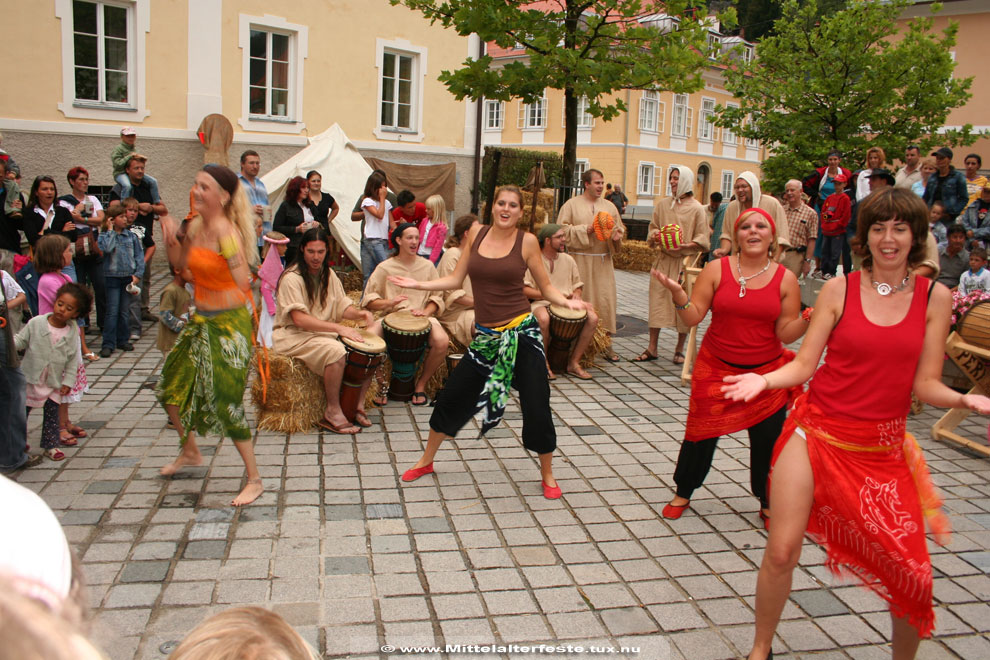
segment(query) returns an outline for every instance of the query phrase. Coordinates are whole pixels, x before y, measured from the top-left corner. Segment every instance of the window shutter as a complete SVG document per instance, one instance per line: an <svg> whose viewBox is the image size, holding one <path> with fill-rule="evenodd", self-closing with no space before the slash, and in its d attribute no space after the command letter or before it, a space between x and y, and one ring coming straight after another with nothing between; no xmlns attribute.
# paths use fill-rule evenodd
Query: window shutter
<svg viewBox="0 0 990 660"><path fill-rule="evenodd" d="M658 102L657 107L657 129L659 133L664 133L665 115L665 102Z"/></svg>

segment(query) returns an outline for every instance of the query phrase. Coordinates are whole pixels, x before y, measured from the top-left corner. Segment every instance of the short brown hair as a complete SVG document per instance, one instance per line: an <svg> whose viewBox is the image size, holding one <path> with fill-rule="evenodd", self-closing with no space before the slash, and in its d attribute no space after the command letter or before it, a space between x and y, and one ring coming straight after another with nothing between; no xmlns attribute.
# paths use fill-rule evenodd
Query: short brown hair
<svg viewBox="0 0 990 660"><path fill-rule="evenodd" d="M870 229L872 225L896 219L908 223L912 233L912 243L908 257L908 268L918 267L925 259L927 250L927 238L929 231L929 212L925 203L911 190L900 188L887 188L872 193L861 202L857 217L857 238L862 246L867 246ZM867 250L863 260L863 268L872 269L872 254Z"/></svg>
<svg viewBox="0 0 990 660"><path fill-rule="evenodd" d="M37 241L33 250L33 260L35 269L41 274L61 271L64 266L63 255L70 242L68 238L60 234L46 234Z"/></svg>
<svg viewBox="0 0 990 660"><path fill-rule="evenodd" d="M315 660L319 657L295 630L277 613L255 606L229 609L211 617L192 630L169 657L175 660L235 660L241 658L264 658L272 660L304 660L309 657Z"/></svg>
<svg viewBox="0 0 990 660"><path fill-rule="evenodd" d="M133 197L129 197L120 201L125 210L128 209L139 208L140 201Z"/></svg>
<svg viewBox="0 0 990 660"><path fill-rule="evenodd" d="M585 170L582 174L581 179L583 184L587 185L591 183L593 174L598 174L604 178L603 174L599 169L590 168Z"/></svg>

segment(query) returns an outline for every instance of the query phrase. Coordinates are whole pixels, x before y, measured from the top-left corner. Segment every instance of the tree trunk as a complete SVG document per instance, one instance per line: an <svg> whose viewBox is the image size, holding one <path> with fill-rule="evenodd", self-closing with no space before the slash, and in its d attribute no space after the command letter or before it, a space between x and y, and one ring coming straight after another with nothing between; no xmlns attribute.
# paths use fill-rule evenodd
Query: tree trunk
<svg viewBox="0 0 990 660"><path fill-rule="evenodd" d="M572 184L574 177L576 162L577 128L577 110L578 100L574 93L573 89L568 87L564 91L565 137L564 141L562 169L561 176L561 185L568 186ZM577 190L575 194L581 192Z"/></svg>

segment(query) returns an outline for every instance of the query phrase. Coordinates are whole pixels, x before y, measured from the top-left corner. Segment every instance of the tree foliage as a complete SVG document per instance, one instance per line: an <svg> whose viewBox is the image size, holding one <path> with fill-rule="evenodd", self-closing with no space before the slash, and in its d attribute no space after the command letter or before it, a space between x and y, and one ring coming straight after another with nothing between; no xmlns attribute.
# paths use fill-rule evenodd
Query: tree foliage
<svg viewBox="0 0 990 660"><path fill-rule="evenodd" d="M702 87L702 72L708 64L704 12L691 8L702 3L678 0L661 3L654 0L559 0L537 3L527 0L389 0L393 5L402 4L421 13L428 19L465 36L475 33L485 42L493 42L502 48L525 47L525 57L497 64L490 55L466 59L456 71L442 71L439 78L456 98L507 100L518 97L528 104L541 97L545 88L564 90L565 136L561 181L570 180L576 161L578 100L583 96L589 100L589 114L607 121L628 110L620 97L611 93L628 88L659 89L688 94ZM663 13L678 20L677 30L668 31L640 19L655 13ZM735 13L730 11L723 19L731 21Z"/></svg>
<svg viewBox="0 0 990 660"><path fill-rule="evenodd" d="M763 176L778 188L787 180L824 164L830 149L843 151L846 164L863 163L867 148L877 144L889 154L900 154L908 144L920 144L924 154L935 144L969 144L976 140L971 126L937 135L951 110L967 102L972 78L956 79L951 76L955 65L949 52L956 39L957 25L952 23L941 33L934 32L932 18L913 19L900 32L896 20L911 0L858 1L821 19L814 0L786 0L774 34L758 44L753 62L726 71L726 88L740 101L740 108L718 107L715 123L766 145L771 155L763 164Z"/></svg>

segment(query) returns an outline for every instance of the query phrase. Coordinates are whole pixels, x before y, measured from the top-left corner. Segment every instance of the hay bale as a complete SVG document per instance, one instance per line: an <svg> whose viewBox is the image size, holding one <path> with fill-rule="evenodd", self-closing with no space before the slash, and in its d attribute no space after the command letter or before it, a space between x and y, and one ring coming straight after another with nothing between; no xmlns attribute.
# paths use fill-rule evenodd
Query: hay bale
<svg viewBox="0 0 990 660"><path fill-rule="evenodd" d="M265 360L265 351L256 351L252 365L254 376L251 387L252 398L258 418L258 427L267 430L292 433L308 431L323 417L326 401L322 378L308 369L302 361L288 356L268 351L269 379L266 397L258 371L258 363Z"/></svg>
<svg viewBox="0 0 990 660"><path fill-rule="evenodd" d="M600 317L595 333L584 354L579 361L580 366L586 369L595 366L595 356L608 353L611 351L611 337L603 325Z"/></svg>
<svg viewBox="0 0 990 660"><path fill-rule="evenodd" d="M345 269L336 269L335 267L334 271L341 283L344 290L348 292L357 289L359 297L363 284L363 276L361 271L353 268Z"/></svg>
<svg viewBox="0 0 990 660"><path fill-rule="evenodd" d="M657 249L649 247L645 241L624 240L619 251L613 257L613 266L617 269L641 272L648 272L657 258Z"/></svg>
<svg viewBox="0 0 990 660"><path fill-rule="evenodd" d="M553 221L554 213L554 197L552 189L541 189L537 195L535 214L533 212L533 193L525 190L522 191L523 201L523 214L516 226L527 229L530 225L530 218L533 217L533 226L540 225Z"/></svg>

